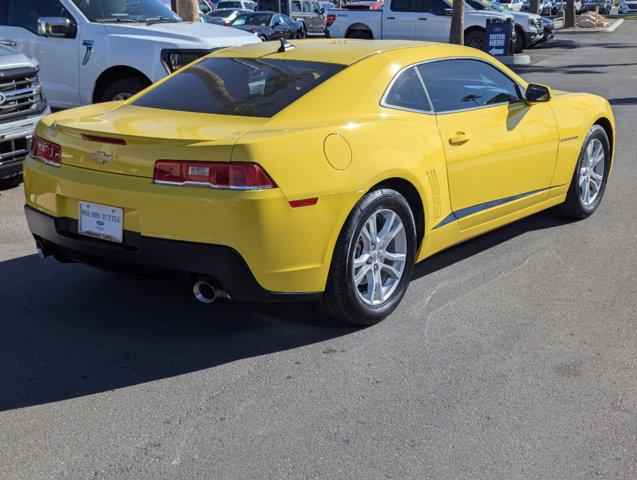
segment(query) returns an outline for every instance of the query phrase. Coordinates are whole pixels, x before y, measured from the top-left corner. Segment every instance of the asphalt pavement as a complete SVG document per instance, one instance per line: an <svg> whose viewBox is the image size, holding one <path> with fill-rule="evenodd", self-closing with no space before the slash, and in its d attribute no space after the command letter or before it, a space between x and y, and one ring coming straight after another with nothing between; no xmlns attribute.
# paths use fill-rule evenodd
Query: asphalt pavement
<svg viewBox="0 0 637 480"><path fill-rule="evenodd" d="M520 71L526 79L566 90L594 92L611 99L618 126L615 169L599 211L587 221L565 222L547 211L449 250L419 265L406 297L392 317L369 329L350 329L326 319L310 305L199 304L187 292L159 284L109 275L80 265L38 259L23 217L22 187L0 192L0 479L106 478L110 479L191 478L232 479L540 479L637 478L637 228L637 22L628 21L612 34L560 35L552 44L531 52L535 64Z"/></svg>

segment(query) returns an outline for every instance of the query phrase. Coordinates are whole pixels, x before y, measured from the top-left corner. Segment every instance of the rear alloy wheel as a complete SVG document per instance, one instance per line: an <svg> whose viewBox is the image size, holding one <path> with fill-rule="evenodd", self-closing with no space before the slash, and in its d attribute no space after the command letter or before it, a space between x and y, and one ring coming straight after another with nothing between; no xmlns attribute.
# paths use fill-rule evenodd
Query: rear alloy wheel
<svg viewBox="0 0 637 480"><path fill-rule="evenodd" d="M413 270L416 248L416 235L414 218L408 203L402 195L394 190L382 189L370 192L361 199L350 215L336 244L326 290L321 303L322 309L331 316L339 320L356 325L369 325L379 322L395 309L406 292Z"/></svg>
<svg viewBox="0 0 637 480"><path fill-rule="evenodd" d="M466 32L464 38L464 42L465 46L471 47L480 50L482 50L484 46L484 32L477 30L471 30Z"/></svg>
<svg viewBox="0 0 637 480"><path fill-rule="evenodd" d="M519 28L515 28L515 34L514 53L521 53L523 50L525 46L525 40L523 31Z"/></svg>
<svg viewBox="0 0 637 480"><path fill-rule="evenodd" d="M611 150L609 139L604 129L598 125L594 125L589 132L582 148L574 174L567 194L566 201L557 208L565 217L576 219L582 219L591 215L598 207L604 194L610 166Z"/></svg>

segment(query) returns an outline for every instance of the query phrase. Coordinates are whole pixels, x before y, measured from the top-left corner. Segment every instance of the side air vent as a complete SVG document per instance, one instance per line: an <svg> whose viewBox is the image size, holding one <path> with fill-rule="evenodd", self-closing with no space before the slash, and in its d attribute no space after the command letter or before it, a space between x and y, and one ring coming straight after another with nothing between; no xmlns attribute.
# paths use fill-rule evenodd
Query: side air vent
<svg viewBox="0 0 637 480"><path fill-rule="evenodd" d="M434 218L433 220L435 221L439 219L441 214L441 201L439 185L437 174L435 170L429 170L427 174L432 193L433 210Z"/></svg>

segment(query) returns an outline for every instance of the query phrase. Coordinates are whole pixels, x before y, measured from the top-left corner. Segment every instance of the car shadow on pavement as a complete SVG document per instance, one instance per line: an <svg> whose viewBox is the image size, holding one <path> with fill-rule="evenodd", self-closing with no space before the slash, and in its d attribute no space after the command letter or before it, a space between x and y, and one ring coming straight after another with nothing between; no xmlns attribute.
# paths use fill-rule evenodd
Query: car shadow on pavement
<svg viewBox="0 0 637 480"><path fill-rule="evenodd" d="M324 317L312 304L252 305L222 301L209 305L201 304L188 292L175 286L116 276L76 264L61 264L50 258L41 261L35 254L0 263L0 411L43 404L121 388L209 368L241 359L294 348L319 342L356 331Z"/></svg>
<svg viewBox="0 0 637 480"><path fill-rule="evenodd" d="M558 227L574 222L558 215L551 210L547 210L536 214L477 237L442 251L417 264L414 270L413 279L417 279L425 276L501 244L527 232Z"/></svg>
<svg viewBox="0 0 637 480"><path fill-rule="evenodd" d="M322 315L311 303L259 305L220 301L208 306L198 303L189 292L174 286L112 275L78 264L61 264L50 258L41 261L35 254L0 263L0 411L38 405L126 387L209 368L239 360L308 345L345 335L355 331ZM529 231L564 225L565 221L547 211L522 220L439 253L416 266L414 279L446 267Z"/></svg>

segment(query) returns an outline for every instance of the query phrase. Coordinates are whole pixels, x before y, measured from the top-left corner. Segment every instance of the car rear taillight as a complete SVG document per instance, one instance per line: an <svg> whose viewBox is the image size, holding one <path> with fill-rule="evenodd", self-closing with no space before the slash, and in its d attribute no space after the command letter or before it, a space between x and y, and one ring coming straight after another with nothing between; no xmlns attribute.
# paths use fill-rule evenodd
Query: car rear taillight
<svg viewBox="0 0 637 480"><path fill-rule="evenodd" d="M181 161L166 161L162 160L155 163L153 182L157 184L175 185L179 186L186 185L199 185L222 189L252 190L276 188L276 184L269 176L261 166L255 163L239 162L203 162Z"/></svg>
<svg viewBox="0 0 637 480"><path fill-rule="evenodd" d="M34 135L31 140L29 150L30 156L47 164L58 167L61 165L61 147L57 144Z"/></svg>
<svg viewBox="0 0 637 480"><path fill-rule="evenodd" d="M326 25L327 27L331 26L334 22L336 18L336 15L334 14L328 14L326 21Z"/></svg>

